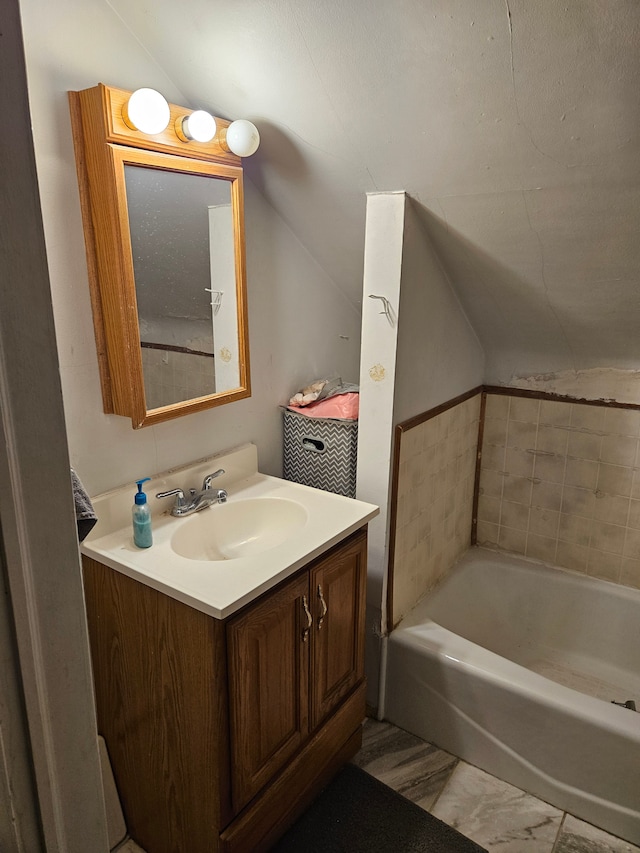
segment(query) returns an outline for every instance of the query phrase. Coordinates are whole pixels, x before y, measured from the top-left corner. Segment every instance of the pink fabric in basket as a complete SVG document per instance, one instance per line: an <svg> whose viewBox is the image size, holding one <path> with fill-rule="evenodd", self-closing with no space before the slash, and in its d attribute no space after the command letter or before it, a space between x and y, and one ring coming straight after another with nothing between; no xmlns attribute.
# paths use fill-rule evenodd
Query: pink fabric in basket
<svg viewBox="0 0 640 853"><path fill-rule="evenodd" d="M357 420L359 412L359 393L355 392L350 392L342 394L337 394L333 396L307 405L303 407L288 406L289 410L309 417Z"/></svg>

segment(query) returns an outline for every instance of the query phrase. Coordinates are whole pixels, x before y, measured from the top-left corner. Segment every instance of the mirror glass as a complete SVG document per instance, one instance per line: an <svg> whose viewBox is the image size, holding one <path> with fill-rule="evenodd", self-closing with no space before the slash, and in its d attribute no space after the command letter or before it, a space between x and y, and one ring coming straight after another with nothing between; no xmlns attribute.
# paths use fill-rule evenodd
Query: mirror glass
<svg viewBox="0 0 640 853"><path fill-rule="evenodd" d="M240 378L235 258L231 182L219 177L168 170L139 165L125 164L124 171L134 272L146 405L149 410L235 389L240 386Z"/></svg>

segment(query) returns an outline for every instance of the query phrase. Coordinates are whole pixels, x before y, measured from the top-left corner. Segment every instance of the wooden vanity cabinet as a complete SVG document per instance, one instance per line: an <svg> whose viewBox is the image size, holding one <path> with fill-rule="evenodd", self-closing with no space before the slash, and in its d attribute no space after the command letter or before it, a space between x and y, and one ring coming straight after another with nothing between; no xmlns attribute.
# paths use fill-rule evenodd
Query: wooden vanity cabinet
<svg viewBox="0 0 640 853"><path fill-rule="evenodd" d="M240 810L289 759L307 738L363 678L364 564L360 537L319 561L313 567L231 620L227 629L229 671L233 808Z"/></svg>
<svg viewBox="0 0 640 853"><path fill-rule="evenodd" d="M364 622L366 603L366 570L361 541L356 540L349 546L317 563L310 573L310 599L315 608L315 618L312 634L311 653L313 665L310 681L310 700L311 730L317 728L364 677L364 643L365 637Z"/></svg>
<svg viewBox="0 0 640 853"><path fill-rule="evenodd" d="M366 572L366 531L362 529L226 621L217 620L85 557L83 562L99 731L105 737L129 832L148 853L246 853L268 849L305 808L324 785L361 745L361 723L365 715L364 636Z"/></svg>

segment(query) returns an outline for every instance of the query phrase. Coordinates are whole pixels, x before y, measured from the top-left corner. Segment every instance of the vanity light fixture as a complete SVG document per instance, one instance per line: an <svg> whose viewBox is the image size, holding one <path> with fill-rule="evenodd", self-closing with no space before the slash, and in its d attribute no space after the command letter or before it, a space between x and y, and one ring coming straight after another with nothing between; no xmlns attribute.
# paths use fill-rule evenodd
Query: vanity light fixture
<svg viewBox="0 0 640 853"><path fill-rule="evenodd" d="M258 130L254 124L247 120L241 119L232 122L227 129L222 131L220 140L222 148L244 158L255 153L260 143L260 138Z"/></svg>
<svg viewBox="0 0 640 853"><path fill-rule="evenodd" d="M122 114L125 124L130 128L148 134L159 134L167 128L170 118L170 107L165 98L156 90L148 88L141 88L134 91L122 108Z"/></svg>
<svg viewBox="0 0 640 853"><path fill-rule="evenodd" d="M235 120L225 128L218 130L216 120L211 114L203 110L197 110L187 115L178 115L173 125L177 137L184 143L194 141L200 143L208 143L217 138L222 150L240 157L248 157L255 153L260 143L260 137L257 127L251 122L244 119ZM150 135L157 135L166 131L171 119L171 108L162 94L152 88L139 88L132 93L122 107L122 118L129 128Z"/></svg>
<svg viewBox="0 0 640 853"><path fill-rule="evenodd" d="M180 117L176 120L175 127L176 133L182 141L189 141L194 140L198 142L205 143L209 142L215 137L217 128L215 119L212 115L205 111L201 110L197 110L187 116Z"/></svg>

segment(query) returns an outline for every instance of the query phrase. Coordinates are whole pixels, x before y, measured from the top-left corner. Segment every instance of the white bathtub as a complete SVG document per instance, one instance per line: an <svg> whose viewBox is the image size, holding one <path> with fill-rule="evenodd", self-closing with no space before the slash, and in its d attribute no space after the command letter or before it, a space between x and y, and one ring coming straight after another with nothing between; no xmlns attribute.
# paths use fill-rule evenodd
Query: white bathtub
<svg viewBox="0 0 640 853"><path fill-rule="evenodd" d="M388 638L384 717L391 722L508 782L635 844L640 844L640 714L610 703L633 699L640 710L640 591L476 547L465 554L439 589L419 603Z"/></svg>

